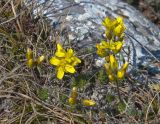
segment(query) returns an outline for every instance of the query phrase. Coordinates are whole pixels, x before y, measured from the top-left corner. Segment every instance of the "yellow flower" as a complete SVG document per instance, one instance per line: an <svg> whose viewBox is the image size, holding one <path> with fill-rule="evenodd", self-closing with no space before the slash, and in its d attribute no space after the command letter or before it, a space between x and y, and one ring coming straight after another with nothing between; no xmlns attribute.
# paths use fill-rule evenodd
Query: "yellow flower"
<svg viewBox="0 0 160 124"><path fill-rule="evenodd" d="M120 22L117 22L121 20L119 18L118 21L115 19L111 19L113 18L106 17L102 23L102 25L106 27L106 29L110 31L114 29L113 28Z"/></svg>
<svg viewBox="0 0 160 124"><path fill-rule="evenodd" d="M120 51L123 45L123 42L119 41L116 42L110 41L110 44L109 49L113 51L111 52L114 52L116 54Z"/></svg>
<svg viewBox="0 0 160 124"><path fill-rule="evenodd" d="M123 79L127 68L128 68L129 63L127 62L126 62L117 73L118 80L119 79Z"/></svg>
<svg viewBox="0 0 160 124"><path fill-rule="evenodd" d="M126 29L124 25L123 24L119 24L118 26L114 28L114 34L117 36L121 36L122 34L125 30Z"/></svg>
<svg viewBox="0 0 160 124"><path fill-rule="evenodd" d="M107 19L106 17L102 23L102 25L109 29L111 29L112 25L111 26L112 21L108 16Z"/></svg>
<svg viewBox="0 0 160 124"><path fill-rule="evenodd" d="M57 49L55 53L55 57L54 55L50 60L50 64L51 64L55 66L56 66L57 73L57 77L58 79L62 79L64 77L64 73L75 73L76 71L74 67L75 66L80 63L81 63L81 60L75 56L73 51L72 49L68 49L66 52L61 45L62 44L57 44Z"/></svg>
<svg viewBox="0 0 160 124"><path fill-rule="evenodd" d="M114 28L114 34L119 37L123 37L120 35L122 35L126 28L124 25L123 20L123 18L122 17L118 17L116 18L117 24Z"/></svg>
<svg viewBox="0 0 160 124"><path fill-rule="evenodd" d="M125 30L126 29L123 23L123 18L121 17L117 17L116 19L112 19L108 17L107 18L106 17L102 23L102 25L106 27L105 34L106 34L106 38L108 38L109 40L113 37L113 33L115 36L121 37L121 36Z"/></svg>
<svg viewBox="0 0 160 124"><path fill-rule="evenodd" d="M86 99L82 100L82 103L83 105L88 107L96 105L96 102L92 100L91 100Z"/></svg>
<svg viewBox="0 0 160 124"><path fill-rule="evenodd" d="M110 50L116 54L117 53L120 51L123 45L123 42L120 41L114 42L111 40L108 42L107 42L103 40L102 39L101 44L97 44L97 50L98 48L97 53L97 54L102 56L103 57L107 56L106 55L107 48L109 50Z"/></svg>
<svg viewBox="0 0 160 124"><path fill-rule="evenodd" d="M97 49L96 53L101 57L105 57L106 56L106 52L105 49L106 49L104 45L102 44L96 44Z"/></svg>
<svg viewBox="0 0 160 124"><path fill-rule="evenodd" d="M121 49L123 45L123 43L119 41L117 42L115 42L115 53L118 53Z"/></svg>

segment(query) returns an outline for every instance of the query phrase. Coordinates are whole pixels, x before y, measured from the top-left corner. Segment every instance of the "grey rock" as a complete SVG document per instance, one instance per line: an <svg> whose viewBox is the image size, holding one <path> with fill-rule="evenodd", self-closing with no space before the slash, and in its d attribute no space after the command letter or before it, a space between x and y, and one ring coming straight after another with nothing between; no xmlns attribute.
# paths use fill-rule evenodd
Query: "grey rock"
<svg viewBox="0 0 160 124"><path fill-rule="evenodd" d="M130 46L131 55L131 59L130 61L132 66L129 68L137 68L140 66L145 66L147 65L149 69L155 66L152 64L153 60L160 63L160 53L158 52L160 48L160 29L155 25L147 19L137 10L133 7L128 4L123 2L120 0L100 0L102 1L96 0L56 0L44 1L42 0L40 4L44 4L40 7L44 10L43 14L51 19L53 24L57 24L59 28L65 27L69 26L70 34L71 42L74 38L74 42L77 42L78 47L90 47L88 46L95 47L96 43L100 42L100 39L102 39L102 35L104 31L104 27L102 27L101 23L104 18L108 16L112 17L123 16L125 25L127 27L126 34L126 40L125 38L126 45ZM160 73L160 71L156 71L156 73ZM63 37L62 40L66 40ZM153 54L156 53L158 54Z"/></svg>

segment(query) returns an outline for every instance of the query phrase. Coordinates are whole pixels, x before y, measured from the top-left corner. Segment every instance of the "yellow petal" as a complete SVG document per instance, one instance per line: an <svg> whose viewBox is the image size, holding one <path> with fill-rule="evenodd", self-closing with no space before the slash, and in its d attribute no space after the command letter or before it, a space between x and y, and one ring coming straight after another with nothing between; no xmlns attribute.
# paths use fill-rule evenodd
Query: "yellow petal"
<svg viewBox="0 0 160 124"><path fill-rule="evenodd" d="M110 66L112 70L116 70L118 68L118 64L116 58L112 55L110 55Z"/></svg>
<svg viewBox="0 0 160 124"><path fill-rule="evenodd" d="M120 79L123 79L125 75L126 70L128 67L129 63L127 62L125 62L121 68L117 73L117 77Z"/></svg>
<svg viewBox="0 0 160 124"><path fill-rule="evenodd" d="M100 49L100 44L96 44L96 48L99 49Z"/></svg>
<svg viewBox="0 0 160 124"><path fill-rule="evenodd" d="M123 79L124 77L125 71L123 70L119 70L117 73L118 80L119 79Z"/></svg>
<svg viewBox="0 0 160 124"><path fill-rule="evenodd" d="M116 51L114 52L118 53L121 49L123 45L123 43L119 41L115 43L116 47L115 45L115 49Z"/></svg>
<svg viewBox="0 0 160 124"><path fill-rule="evenodd" d="M65 62L66 60L68 64L69 62L69 65L72 61L71 58L65 58Z"/></svg>
<svg viewBox="0 0 160 124"><path fill-rule="evenodd" d="M66 54L66 56L70 58L71 57L73 56L73 50L71 49L69 49Z"/></svg>
<svg viewBox="0 0 160 124"><path fill-rule="evenodd" d="M57 45L57 51L63 51L64 50L61 44L59 42Z"/></svg>
<svg viewBox="0 0 160 124"><path fill-rule="evenodd" d="M78 95L77 90L77 88L75 87L72 88L71 97L75 99L76 99Z"/></svg>
<svg viewBox="0 0 160 124"><path fill-rule="evenodd" d="M125 29L124 25L118 25L114 30L115 35L117 36L121 36Z"/></svg>
<svg viewBox="0 0 160 124"><path fill-rule="evenodd" d="M72 105L76 104L76 99L75 99L71 97L68 99L69 104Z"/></svg>
<svg viewBox="0 0 160 124"><path fill-rule="evenodd" d="M106 17L102 23L103 27L104 25L109 31L112 27L112 18L111 20L108 16L107 19Z"/></svg>
<svg viewBox="0 0 160 124"><path fill-rule="evenodd" d="M89 107L89 106L93 106L97 103L96 102L92 100L84 99L82 102L82 104Z"/></svg>
<svg viewBox="0 0 160 124"><path fill-rule="evenodd" d="M109 43L103 40L101 42L103 47L105 48L103 49L108 48L109 48Z"/></svg>
<svg viewBox="0 0 160 124"><path fill-rule="evenodd" d="M36 62L37 62L37 65L41 64L44 60L45 58L45 56L43 55L39 57Z"/></svg>
<svg viewBox="0 0 160 124"><path fill-rule="evenodd" d="M102 23L102 25L106 26L110 24L110 18L106 17Z"/></svg>
<svg viewBox="0 0 160 124"><path fill-rule="evenodd" d="M59 67L57 71L59 71L57 73L57 77L58 79L62 79L64 75L64 69L61 67Z"/></svg>
<svg viewBox="0 0 160 124"><path fill-rule="evenodd" d="M65 67L65 71L71 73L75 73L76 71L73 66L69 65L66 65Z"/></svg>
<svg viewBox="0 0 160 124"><path fill-rule="evenodd" d="M52 57L50 60L50 64L57 66L60 65L60 60L56 57Z"/></svg>
<svg viewBox="0 0 160 124"><path fill-rule="evenodd" d="M123 70L126 70L128 68L129 64L128 62L125 62L122 67Z"/></svg>
<svg viewBox="0 0 160 124"><path fill-rule="evenodd" d="M60 57L65 57L65 51L62 46L62 45L58 43L57 45L57 49L55 55L55 56Z"/></svg>
<svg viewBox="0 0 160 124"><path fill-rule="evenodd" d="M105 30L106 39L107 38L110 40L112 38L112 34L110 30Z"/></svg>
<svg viewBox="0 0 160 124"><path fill-rule="evenodd" d="M123 23L123 18L119 16L119 17L116 18L116 21L121 24Z"/></svg>
<svg viewBox="0 0 160 124"><path fill-rule="evenodd" d="M77 57L73 57L73 59L72 66L76 66L77 64L81 63L81 60L78 58Z"/></svg>
<svg viewBox="0 0 160 124"><path fill-rule="evenodd" d="M75 61L78 63L81 63L81 60L79 58L75 57Z"/></svg>
<svg viewBox="0 0 160 124"><path fill-rule="evenodd" d="M29 48L27 48L27 51L26 56L27 60L33 59L33 53L31 49Z"/></svg>
<svg viewBox="0 0 160 124"><path fill-rule="evenodd" d="M55 56L60 57L65 57L65 52L61 51L57 51L55 54Z"/></svg>
<svg viewBox="0 0 160 124"><path fill-rule="evenodd" d="M34 64L34 63L33 59L29 59L27 62L27 66L30 68L32 68Z"/></svg>

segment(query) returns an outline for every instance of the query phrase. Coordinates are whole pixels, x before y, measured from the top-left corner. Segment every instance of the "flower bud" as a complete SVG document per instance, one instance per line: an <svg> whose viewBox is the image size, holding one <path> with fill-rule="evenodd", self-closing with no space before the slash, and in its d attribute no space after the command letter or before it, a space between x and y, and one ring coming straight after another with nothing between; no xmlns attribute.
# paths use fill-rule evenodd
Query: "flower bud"
<svg viewBox="0 0 160 124"><path fill-rule="evenodd" d="M72 98L71 96L68 101L70 105L72 105L76 104L76 99Z"/></svg>
<svg viewBox="0 0 160 124"><path fill-rule="evenodd" d="M29 48L27 48L27 51L26 56L27 60L33 59L33 53L31 49Z"/></svg>
<svg viewBox="0 0 160 124"><path fill-rule="evenodd" d="M93 106L97 103L96 102L92 100L85 99L81 101L83 102L82 103L83 105L88 107Z"/></svg>
<svg viewBox="0 0 160 124"><path fill-rule="evenodd" d="M45 58L45 56L43 55L39 57L38 58L36 62L37 65L41 64L44 60Z"/></svg>

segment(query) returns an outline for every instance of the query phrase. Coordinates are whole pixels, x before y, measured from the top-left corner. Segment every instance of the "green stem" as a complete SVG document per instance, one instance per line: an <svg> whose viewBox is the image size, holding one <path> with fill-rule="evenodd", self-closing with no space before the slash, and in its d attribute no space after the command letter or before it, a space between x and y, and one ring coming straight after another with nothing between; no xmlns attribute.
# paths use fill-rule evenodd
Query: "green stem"
<svg viewBox="0 0 160 124"><path fill-rule="evenodd" d="M118 94L118 96L121 103L122 101L120 94L119 85L118 80L116 80L116 84L117 88L116 86Z"/></svg>

